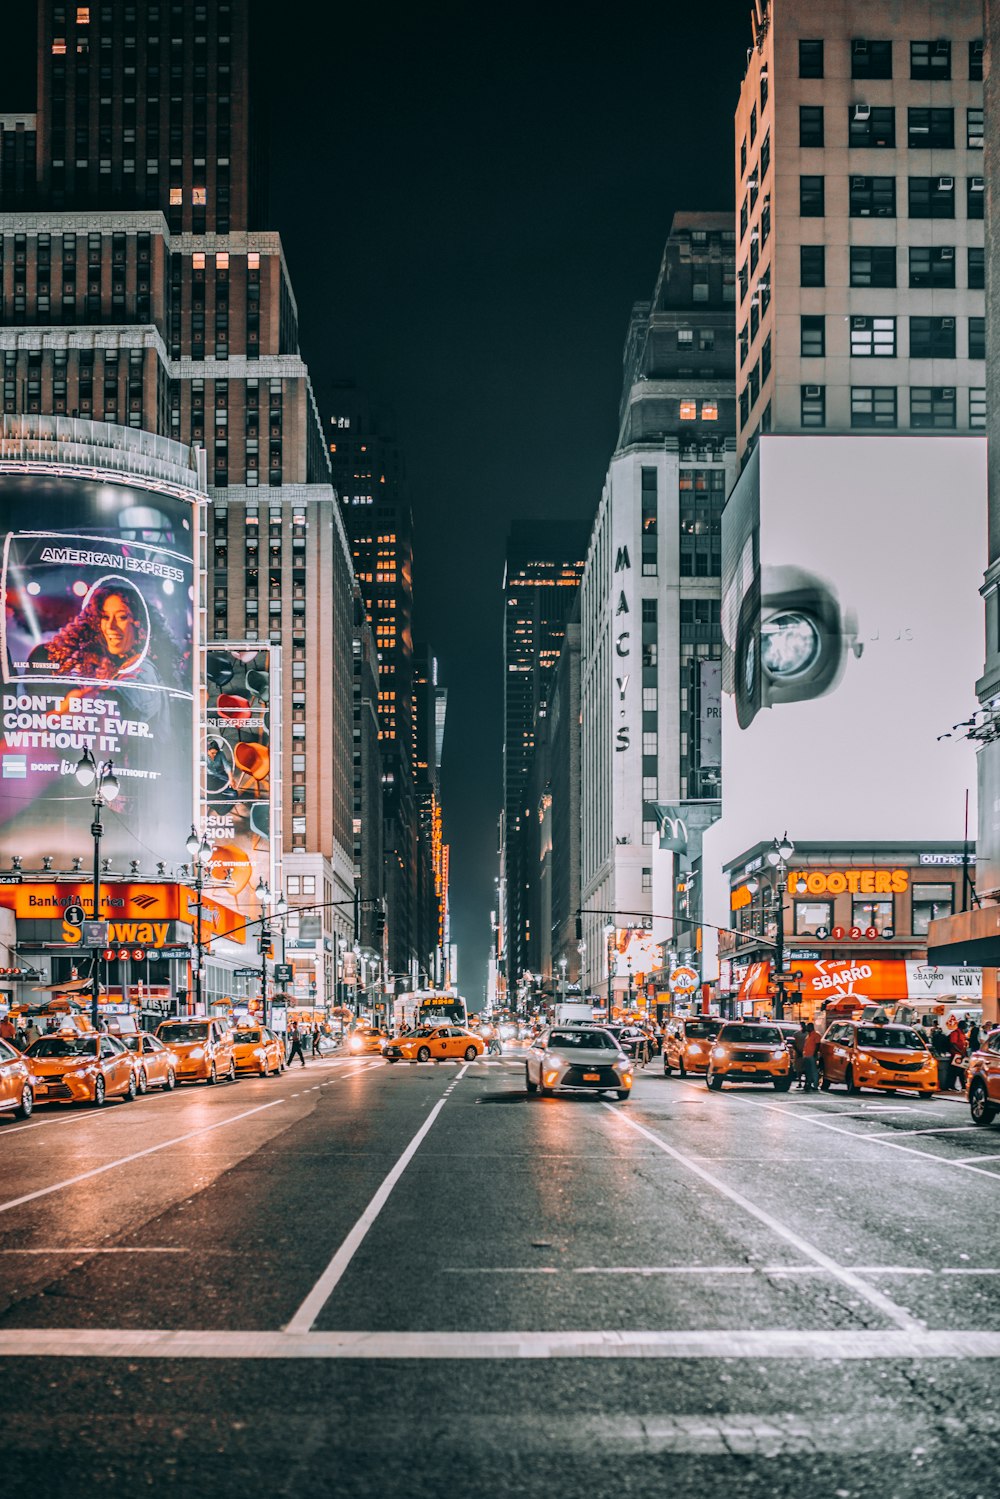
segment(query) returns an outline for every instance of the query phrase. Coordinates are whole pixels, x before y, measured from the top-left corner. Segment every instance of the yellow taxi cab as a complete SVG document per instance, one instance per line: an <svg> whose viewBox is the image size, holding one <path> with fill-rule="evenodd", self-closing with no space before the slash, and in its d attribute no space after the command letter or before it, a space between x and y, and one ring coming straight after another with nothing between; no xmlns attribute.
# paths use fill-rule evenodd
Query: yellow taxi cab
<svg viewBox="0 0 1000 1499"><path fill-rule="evenodd" d="M352 1030L349 1034L346 1041L346 1049L354 1055L381 1054L386 1038L374 1027L362 1025Z"/></svg>
<svg viewBox="0 0 1000 1499"><path fill-rule="evenodd" d="M778 1026L757 1022L726 1022L721 1025L710 1053L706 1077L708 1088L719 1091L726 1081L745 1083L771 1083L778 1092L787 1092L791 1084L791 1058Z"/></svg>
<svg viewBox="0 0 1000 1499"><path fill-rule="evenodd" d="M1000 1029L993 1031L983 1042L980 1048L969 1056L967 1070L967 1096L973 1123L978 1126L989 1126L1000 1110Z"/></svg>
<svg viewBox="0 0 1000 1499"><path fill-rule="evenodd" d="M839 1020L829 1025L820 1042L818 1057L821 1086L827 1092L834 1083L843 1083L850 1094L857 1094L864 1088L893 1093L899 1089L914 1090L928 1097L935 1095L938 1084L937 1063L922 1036L909 1026Z"/></svg>
<svg viewBox="0 0 1000 1499"><path fill-rule="evenodd" d="M385 1056L390 1063L400 1060L423 1062L461 1057L468 1062L474 1061L486 1051L486 1045L482 1039L466 1028L446 1025L432 1026L423 1026L390 1042L385 1048Z"/></svg>
<svg viewBox="0 0 1000 1499"><path fill-rule="evenodd" d="M707 1071L712 1045L723 1023L722 1018L702 1015L683 1018L675 1022L663 1036L663 1075L670 1076L675 1067L682 1078L689 1073L702 1073Z"/></svg>
<svg viewBox="0 0 1000 1499"><path fill-rule="evenodd" d="M232 1033L237 1072L246 1072L266 1076L272 1072L277 1075L285 1068L284 1049L278 1037L269 1029L260 1027L239 1027Z"/></svg>
<svg viewBox="0 0 1000 1499"><path fill-rule="evenodd" d="M33 1042L23 1055L31 1071L35 1102L90 1103L101 1108L107 1098L118 1097L127 1102L136 1097L138 1087L136 1061L119 1040L106 1034L68 1030L44 1035Z"/></svg>
<svg viewBox="0 0 1000 1499"><path fill-rule="evenodd" d="M30 1067L18 1050L0 1038L0 1113L12 1112L21 1119L29 1118L33 1109L33 1093Z"/></svg>
<svg viewBox="0 0 1000 1499"><path fill-rule="evenodd" d="M237 1073L232 1033L227 1023L218 1018L197 1017L172 1019L161 1023L156 1032L157 1038L177 1056L176 1078L178 1082L201 1081L213 1085L223 1078L235 1082Z"/></svg>
<svg viewBox="0 0 1000 1499"><path fill-rule="evenodd" d="M176 1054L155 1036L145 1032L123 1034L119 1038L137 1062L137 1087L140 1095L145 1094L151 1087L158 1086L168 1091L176 1088L178 1061Z"/></svg>

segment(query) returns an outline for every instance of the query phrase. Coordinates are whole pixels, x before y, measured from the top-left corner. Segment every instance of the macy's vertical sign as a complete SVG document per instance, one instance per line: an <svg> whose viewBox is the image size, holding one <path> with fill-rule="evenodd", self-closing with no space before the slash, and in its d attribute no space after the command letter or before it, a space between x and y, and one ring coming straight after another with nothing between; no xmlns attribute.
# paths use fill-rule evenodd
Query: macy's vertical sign
<svg viewBox="0 0 1000 1499"><path fill-rule="evenodd" d="M626 579L622 577L615 613L616 625L620 619L622 623L615 640L615 655L624 663L631 655L630 639L631 633L627 626L629 622L628 617L631 613L624 586ZM617 669L620 673L616 677L619 705L619 718L626 718L626 696L631 674L623 664ZM627 574L632 571L627 544L617 548L615 567L615 577L620 573ZM624 722L616 730L615 753L625 752L630 746L630 726Z"/></svg>

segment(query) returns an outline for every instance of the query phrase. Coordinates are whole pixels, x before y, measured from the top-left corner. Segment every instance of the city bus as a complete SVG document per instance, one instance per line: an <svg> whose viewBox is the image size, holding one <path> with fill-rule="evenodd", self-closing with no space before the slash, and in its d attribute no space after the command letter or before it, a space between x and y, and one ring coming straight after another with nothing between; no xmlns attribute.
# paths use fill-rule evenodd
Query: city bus
<svg viewBox="0 0 1000 1499"><path fill-rule="evenodd" d="M419 990L396 996L393 1007L393 1021L396 1034L425 1025L440 1024L444 1023L464 1027L468 1022L467 1004L464 998L453 992L433 990Z"/></svg>

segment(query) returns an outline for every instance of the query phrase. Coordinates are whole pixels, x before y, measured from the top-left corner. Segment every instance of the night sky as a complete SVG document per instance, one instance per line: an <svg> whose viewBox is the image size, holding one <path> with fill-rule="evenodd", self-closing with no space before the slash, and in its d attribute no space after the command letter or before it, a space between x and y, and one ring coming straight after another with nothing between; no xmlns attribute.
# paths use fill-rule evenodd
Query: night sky
<svg viewBox="0 0 1000 1499"><path fill-rule="evenodd" d="M512 517L589 518L596 506L616 434L622 348L631 304L650 295L674 209L722 209L732 205L732 118L749 40L749 0L686 7L671 0L615 6L318 5L290 2L266 12L284 24L268 43L272 152L272 224L282 233L299 309L302 346L325 414L324 385L334 378L353 378L393 412L406 461L415 526L416 631L433 645L450 695L444 767L445 832L452 849L452 936L459 945L460 987L476 1003L482 998L493 895L502 736L501 587L506 530ZM34 43L20 6L6 20L3 109L28 108Z"/></svg>

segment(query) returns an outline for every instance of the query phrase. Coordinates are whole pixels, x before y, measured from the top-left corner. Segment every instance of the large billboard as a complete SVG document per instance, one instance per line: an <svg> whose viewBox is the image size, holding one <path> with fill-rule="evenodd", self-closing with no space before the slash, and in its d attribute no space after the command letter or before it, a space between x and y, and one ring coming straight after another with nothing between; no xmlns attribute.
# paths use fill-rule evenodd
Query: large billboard
<svg viewBox="0 0 1000 1499"><path fill-rule="evenodd" d="M256 642L214 643L205 647L205 692L204 787L207 837L212 846L211 887L249 921L262 915L255 891L262 880L273 894L278 893L281 854L280 749L278 730L281 709L280 648Z"/></svg>
<svg viewBox="0 0 1000 1499"><path fill-rule="evenodd" d="M787 830L793 841L830 838L843 842L954 840L963 834L966 789L976 794L974 747L946 734L968 717L982 664L983 608L979 591L985 555L986 495L985 441L973 437L763 437L723 513L723 783L725 790L720 851L723 862Z"/></svg>
<svg viewBox="0 0 1000 1499"><path fill-rule="evenodd" d="M3 712L0 740L0 832L4 848L28 861L49 855L57 868L89 850L89 790L82 789L72 773L86 747L100 764L110 760L121 790L104 814L103 852L118 869L124 860L180 862L196 803L194 736L197 514L193 502L133 485L35 472L0 475L3 617L0 630Z"/></svg>

